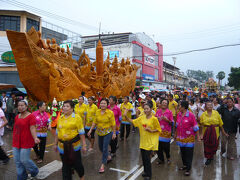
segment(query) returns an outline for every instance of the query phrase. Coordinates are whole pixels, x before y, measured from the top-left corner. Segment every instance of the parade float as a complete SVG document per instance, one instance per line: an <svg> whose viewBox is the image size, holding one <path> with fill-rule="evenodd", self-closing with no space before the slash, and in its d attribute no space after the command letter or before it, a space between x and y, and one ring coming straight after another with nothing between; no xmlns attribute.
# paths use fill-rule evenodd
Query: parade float
<svg viewBox="0 0 240 180"><path fill-rule="evenodd" d="M120 64L116 56L111 63L109 56L104 62L103 49L100 39L97 45L96 52L96 62L91 62L88 56L83 52L78 61L74 60L68 46L66 53L64 48L60 48L55 39L47 39L46 42L41 38L41 33L36 31L33 27L27 33L23 33L14 31L7 31L7 36L11 46L15 59L20 79L25 88L30 99L37 101L51 102L55 97L57 101L63 101L69 99L78 98L81 94L82 90L86 92L86 96L96 96L100 92L102 97L108 97L112 95L119 97L128 96L130 92L135 89L136 73L139 67L134 64L132 65L129 59L122 59Z"/></svg>
<svg viewBox="0 0 240 180"><path fill-rule="evenodd" d="M206 82L205 81L204 88L207 92L217 92L218 88L217 82L212 78L208 78L210 79Z"/></svg>

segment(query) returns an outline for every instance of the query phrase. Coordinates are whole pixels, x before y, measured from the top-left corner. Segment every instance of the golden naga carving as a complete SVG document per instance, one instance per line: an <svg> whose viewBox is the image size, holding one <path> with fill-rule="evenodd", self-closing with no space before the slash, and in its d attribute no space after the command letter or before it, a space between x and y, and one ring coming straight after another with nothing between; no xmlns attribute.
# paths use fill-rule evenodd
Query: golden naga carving
<svg viewBox="0 0 240 180"><path fill-rule="evenodd" d="M47 102L51 102L55 98L59 101L76 98L81 95L82 90L86 92L86 96L96 96L99 91L102 97L108 97L112 95L119 97L128 96L131 91L135 89L136 73L139 67L134 64L132 66L129 59L125 60L123 58L120 64L119 64L116 56L111 64L109 56L104 63L103 48L100 40L96 49L96 62L91 62L88 56L83 52L78 61L74 60L68 46L66 53L64 48L60 48L56 43L54 37L52 40L48 39L45 41L41 39L41 33L36 31L33 27L27 33L23 33L12 31L7 31L7 35L15 58L17 67L21 81L27 91L28 94L31 99L37 101L41 100Z"/></svg>

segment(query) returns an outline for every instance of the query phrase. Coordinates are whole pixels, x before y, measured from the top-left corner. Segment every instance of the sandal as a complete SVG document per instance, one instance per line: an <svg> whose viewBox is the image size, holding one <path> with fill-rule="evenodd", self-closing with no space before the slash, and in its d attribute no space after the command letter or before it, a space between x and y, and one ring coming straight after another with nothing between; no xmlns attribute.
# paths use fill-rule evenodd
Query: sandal
<svg viewBox="0 0 240 180"><path fill-rule="evenodd" d="M180 166L179 170L182 171L187 169L187 167L185 166L181 167Z"/></svg>
<svg viewBox="0 0 240 180"><path fill-rule="evenodd" d="M93 148L89 148L88 151L89 152L93 151Z"/></svg>
<svg viewBox="0 0 240 180"><path fill-rule="evenodd" d="M190 176L190 172L188 171L187 171L183 174L186 176Z"/></svg>
<svg viewBox="0 0 240 180"><path fill-rule="evenodd" d="M236 158L232 157L228 157L229 160L234 160Z"/></svg>
<svg viewBox="0 0 240 180"><path fill-rule="evenodd" d="M156 165L157 163L157 165L164 164L164 161L160 160L158 161L157 161Z"/></svg>
<svg viewBox="0 0 240 180"><path fill-rule="evenodd" d="M107 163L110 163L112 161L112 157L110 155L110 159L108 156Z"/></svg>
<svg viewBox="0 0 240 180"><path fill-rule="evenodd" d="M104 173L105 172L104 168L100 168L99 171L99 173Z"/></svg>
<svg viewBox="0 0 240 180"><path fill-rule="evenodd" d="M41 159L40 159L36 162L39 164L40 164L44 161Z"/></svg>

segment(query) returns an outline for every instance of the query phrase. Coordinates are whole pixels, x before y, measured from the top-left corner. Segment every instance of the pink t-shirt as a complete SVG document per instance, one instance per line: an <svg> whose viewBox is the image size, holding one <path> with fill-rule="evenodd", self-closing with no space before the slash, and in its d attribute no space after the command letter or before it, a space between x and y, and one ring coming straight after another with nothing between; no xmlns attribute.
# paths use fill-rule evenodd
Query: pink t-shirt
<svg viewBox="0 0 240 180"><path fill-rule="evenodd" d="M0 107L0 125L1 127L4 123L3 117L5 117L5 115L2 109ZM3 136L4 134L4 127L0 128L0 136Z"/></svg>
<svg viewBox="0 0 240 180"><path fill-rule="evenodd" d="M240 104L235 104L235 107L240 110Z"/></svg>
<svg viewBox="0 0 240 180"><path fill-rule="evenodd" d="M178 113L176 122L177 134L177 145L179 145L181 147L194 147L194 144L196 131L200 130L199 129L197 122L195 118L194 114L188 111L187 111L185 115L185 116L182 117L182 113L180 112Z"/></svg>
<svg viewBox="0 0 240 180"><path fill-rule="evenodd" d="M36 125L37 137L47 137L47 130L48 126L49 118L48 114L45 112L44 112L41 114L39 110L36 111L32 113L35 116L36 120Z"/></svg>
<svg viewBox="0 0 240 180"><path fill-rule="evenodd" d="M160 134L159 139L159 141L166 142L170 142L171 140L171 128L174 123L173 116L172 112L168 109L167 109L163 114L162 109L159 109L156 113L156 115L155 115L158 119L160 118L159 122L161 127L162 131ZM162 119L160 119L164 116L173 123L170 124L169 122L168 122Z"/></svg>
<svg viewBox="0 0 240 180"><path fill-rule="evenodd" d="M111 109L110 105L109 104L108 109L109 109L113 111L115 118L116 123L116 127L119 127L120 125L120 121L122 120L122 116L120 108L116 105Z"/></svg>

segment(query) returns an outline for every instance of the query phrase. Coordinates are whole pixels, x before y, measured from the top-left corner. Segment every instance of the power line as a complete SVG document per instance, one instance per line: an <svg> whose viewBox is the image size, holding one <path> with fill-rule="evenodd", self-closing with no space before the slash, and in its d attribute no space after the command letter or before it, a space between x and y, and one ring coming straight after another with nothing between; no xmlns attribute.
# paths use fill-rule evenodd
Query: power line
<svg viewBox="0 0 240 180"><path fill-rule="evenodd" d="M140 56L124 57L121 58L137 59L136 58L150 57L148 56L153 57L157 57L155 56L162 57L173 56L187 54L195 52L207 51L221 48L230 47L239 46L240 44L240 43L235 43L237 44L229 44L216 46L207 48L197 49L190 50L186 51L173 53L167 54L158 55L158 54L151 55L145 56ZM91 58L89 59L95 60L97 59ZM112 60L115 58L110 58L110 60Z"/></svg>
<svg viewBox="0 0 240 180"><path fill-rule="evenodd" d="M234 44L230 44L222 45L206 48L196 49L185 51L173 53L159 55L157 54L145 56L136 56L128 57L129 59L133 59L145 57L150 57L148 56L153 57L158 56L162 57L165 56L165 57L169 56L173 56L187 54L195 52L199 52L212 50L221 48L232 47L239 46L240 44L240 43L236 43ZM94 60L96 59L93 58L89 58ZM0 50L4 50L5 49L0 49ZM113 59L115 58L111 58L111 60Z"/></svg>
<svg viewBox="0 0 240 180"><path fill-rule="evenodd" d="M240 21L238 24L230 25L216 27L209 29L202 30L193 32L182 33L176 34L170 34L164 35L164 34L159 37L165 38L177 36L190 35L199 34L214 33L230 32L233 31L240 30ZM233 27L235 29L232 29ZM231 29L229 29L230 27Z"/></svg>
<svg viewBox="0 0 240 180"><path fill-rule="evenodd" d="M2 1L9 4L25 9L27 9L34 12L41 14L48 17L56 19L65 23L71 24L76 26L76 25L87 28L88 29L94 30L94 31L98 30L98 28L94 26L90 25L74 20L58 15L44 10L39 9L29 5L13 0L0 0L1 1Z"/></svg>

